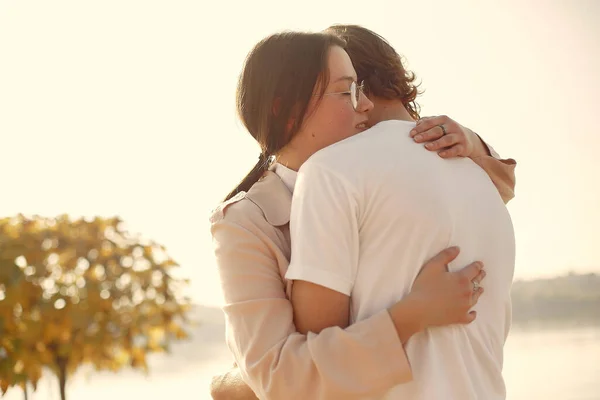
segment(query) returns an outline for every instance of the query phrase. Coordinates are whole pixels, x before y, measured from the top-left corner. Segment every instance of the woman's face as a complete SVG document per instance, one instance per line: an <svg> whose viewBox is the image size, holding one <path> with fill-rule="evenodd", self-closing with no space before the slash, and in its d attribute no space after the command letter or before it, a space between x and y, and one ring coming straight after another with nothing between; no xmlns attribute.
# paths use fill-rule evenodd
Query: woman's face
<svg viewBox="0 0 600 400"><path fill-rule="evenodd" d="M352 82L356 82L357 77L351 61L347 53L340 46L334 46L329 50L328 61L329 81L322 98L320 98L321 88L317 85L307 111L306 117L299 130L286 147L282 153L287 153L286 158L294 158L303 162L315 152L325 147L363 131L367 128L367 112L373 108L371 101L362 93L360 94L356 111L353 106L350 94L334 94L341 92L349 92Z"/></svg>

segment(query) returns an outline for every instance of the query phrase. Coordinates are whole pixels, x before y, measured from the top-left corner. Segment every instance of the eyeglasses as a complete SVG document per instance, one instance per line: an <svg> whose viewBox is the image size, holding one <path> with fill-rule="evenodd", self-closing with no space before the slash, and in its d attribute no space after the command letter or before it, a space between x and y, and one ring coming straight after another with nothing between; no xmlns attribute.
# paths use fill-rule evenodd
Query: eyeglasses
<svg viewBox="0 0 600 400"><path fill-rule="evenodd" d="M361 92L365 93L364 92L364 82L361 82L358 86L355 81L352 81L349 91L338 92L332 93L325 93L324 96L330 95L341 94L347 94L351 96L351 102L354 109L355 110L357 110Z"/></svg>

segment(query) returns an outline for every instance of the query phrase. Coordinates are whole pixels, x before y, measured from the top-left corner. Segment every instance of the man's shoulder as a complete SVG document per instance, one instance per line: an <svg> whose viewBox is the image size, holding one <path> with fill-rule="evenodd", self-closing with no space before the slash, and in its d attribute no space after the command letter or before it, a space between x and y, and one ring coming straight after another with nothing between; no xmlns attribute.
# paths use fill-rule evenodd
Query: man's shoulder
<svg viewBox="0 0 600 400"><path fill-rule="evenodd" d="M346 169L350 166L355 166L362 163L368 163L379 154L388 150L397 151L399 147L413 142L409 135L410 130L415 126L415 122L395 120L383 121L364 131L333 144L322 149L313 154L305 163L302 168L308 168L317 165L328 168L341 169Z"/></svg>
<svg viewBox="0 0 600 400"><path fill-rule="evenodd" d="M385 120L387 121L382 121L378 123L365 132L372 131L382 131L380 132L392 131L396 132L400 131L404 131L408 133L410 130L416 126L416 124L414 121L396 120Z"/></svg>
<svg viewBox="0 0 600 400"><path fill-rule="evenodd" d="M345 141L360 143L373 140L378 137L386 137L395 138L402 137L404 138L409 137L410 130L415 127L415 122L400 120L388 120L386 121L382 121L362 132L347 139Z"/></svg>
<svg viewBox="0 0 600 400"><path fill-rule="evenodd" d="M376 145L379 141L389 139L396 140L402 138L409 138L409 131L415 126L414 122L394 120L380 122L372 127L362 132L352 136L326 147L315 154L325 153L325 156L331 153L348 151L350 149L362 149L370 144Z"/></svg>

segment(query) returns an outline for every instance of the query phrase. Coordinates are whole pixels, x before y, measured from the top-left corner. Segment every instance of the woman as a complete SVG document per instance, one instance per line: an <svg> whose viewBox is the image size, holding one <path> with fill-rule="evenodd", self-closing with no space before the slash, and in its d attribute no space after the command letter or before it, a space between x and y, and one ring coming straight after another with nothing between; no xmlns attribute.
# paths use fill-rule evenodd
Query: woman
<svg viewBox="0 0 600 400"><path fill-rule="evenodd" d="M477 262L455 273L446 272L444 266L459 254L456 248L446 249L425 265L410 294L392 307L345 329L333 327L316 334L302 335L296 332L293 322L293 311L290 303L291 285L283 279L291 256L288 225L295 170L317 150L364 130L364 122L372 104L364 95L356 94L356 83L352 84L348 78L329 82L329 52L343 48L344 42L336 36L320 33L284 33L270 36L256 45L249 55L238 85L238 112L245 126L261 146L262 152L255 167L211 217L215 252L224 294L228 344L239 367L239 373L260 398L303 398L314 399L337 398L351 399L378 395L393 386L411 379L411 371L402 346L411 335L430 326L470 322L476 317L468 312L481 294L481 290L465 301L464 293L472 293L471 279L480 282L486 275ZM244 398L250 394L233 373L224 379L234 378L225 398L234 398L236 392ZM451 305L448 314L438 315L436 310ZM287 167L273 161L285 159ZM213 390L213 397L219 397L219 390Z"/></svg>

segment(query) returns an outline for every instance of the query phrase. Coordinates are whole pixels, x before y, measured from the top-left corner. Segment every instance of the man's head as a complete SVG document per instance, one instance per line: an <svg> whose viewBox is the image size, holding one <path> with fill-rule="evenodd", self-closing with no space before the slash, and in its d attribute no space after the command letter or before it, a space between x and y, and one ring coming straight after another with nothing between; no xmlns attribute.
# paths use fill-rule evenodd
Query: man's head
<svg viewBox="0 0 600 400"><path fill-rule="evenodd" d="M387 101L400 101L413 119L419 119L419 107L415 100L419 93L417 87L414 83L415 79L414 73L405 69L400 56L384 38L370 30L357 25L334 25L326 29L327 33L332 33L342 38L346 43L346 50L352 61L358 77L359 82L364 80L366 93L375 104L377 109L377 99Z"/></svg>

